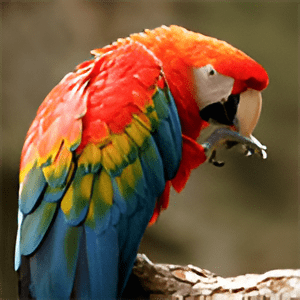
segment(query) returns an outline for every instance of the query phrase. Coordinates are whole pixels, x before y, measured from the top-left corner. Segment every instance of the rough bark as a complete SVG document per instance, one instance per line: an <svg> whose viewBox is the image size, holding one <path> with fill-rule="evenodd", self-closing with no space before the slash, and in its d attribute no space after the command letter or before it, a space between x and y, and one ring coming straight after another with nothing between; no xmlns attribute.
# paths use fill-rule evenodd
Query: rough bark
<svg viewBox="0 0 300 300"><path fill-rule="evenodd" d="M148 299L152 300L161 299L210 300L232 299L255 300L289 300L300 300L300 270L286 269L269 271L263 274L248 274L235 277L224 278L204 269L190 265L185 266L165 264L153 264L144 254L138 254L136 262L126 292L126 298L135 299Z"/></svg>

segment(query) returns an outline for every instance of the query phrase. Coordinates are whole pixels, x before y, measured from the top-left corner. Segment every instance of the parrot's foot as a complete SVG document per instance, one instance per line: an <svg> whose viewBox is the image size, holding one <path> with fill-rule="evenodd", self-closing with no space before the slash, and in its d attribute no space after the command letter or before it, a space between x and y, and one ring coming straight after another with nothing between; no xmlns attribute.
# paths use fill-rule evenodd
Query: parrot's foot
<svg viewBox="0 0 300 300"><path fill-rule="evenodd" d="M214 165L220 167L224 165L224 162L216 160L216 150L223 146L227 149L229 149L236 145L241 145L245 155L247 156L251 156L255 154L264 159L268 158L267 157L267 153L266 151L267 147L263 145L254 137L251 134L249 138L243 136L227 127L216 128L203 142L202 145L205 150L206 156L208 157L208 161Z"/></svg>

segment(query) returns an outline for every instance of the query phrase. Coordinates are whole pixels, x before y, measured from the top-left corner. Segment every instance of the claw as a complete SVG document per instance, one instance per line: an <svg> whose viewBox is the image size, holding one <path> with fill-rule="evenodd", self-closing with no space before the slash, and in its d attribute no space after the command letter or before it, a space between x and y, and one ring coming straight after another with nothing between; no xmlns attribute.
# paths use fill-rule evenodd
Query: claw
<svg viewBox="0 0 300 300"><path fill-rule="evenodd" d="M262 158L262 159L266 159L267 157L267 152L266 151L262 149L260 153L260 154Z"/></svg>
<svg viewBox="0 0 300 300"><path fill-rule="evenodd" d="M262 159L266 159L267 157L267 152L265 151L267 148L266 146L261 144L254 136L250 135L250 138L253 143L256 147L257 148L253 149L255 153L259 155Z"/></svg>
<svg viewBox="0 0 300 300"><path fill-rule="evenodd" d="M214 166L219 167L223 167L225 164L225 162L223 161L214 161L212 162Z"/></svg>
<svg viewBox="0 0 300 300"><path fill-rule="evenodd" d="M254 154L254 150L248 147L247 147L245 152L245 156L249 157L253 155Z"/></svg>
<svg viewBox="0 0 300 300"><path fill-rule="evenodd" d="M209 159L209 162L213 164L215 166L220 167L224 166L225 162L216 160L215 158L216 156L216 150L214 150L211 155Z"/></svg>
<svg viewBox="0 0 300 300"><path fill-rule="evenodd" d="M216 150L222 146L224 146L229 149L238 144L240 144L244 146L246 156L251 156L255 154L260 156L261 158L266 159L267 155L266 151L267 147L263 145L255 138L251 134L248 138L241 135L237 132L233 131L227 127L222 127L216 129L207 137L205 141L202 145L204 148L209 162L216 166L220 167L224 165L224 162L216 160Z"/></svg>

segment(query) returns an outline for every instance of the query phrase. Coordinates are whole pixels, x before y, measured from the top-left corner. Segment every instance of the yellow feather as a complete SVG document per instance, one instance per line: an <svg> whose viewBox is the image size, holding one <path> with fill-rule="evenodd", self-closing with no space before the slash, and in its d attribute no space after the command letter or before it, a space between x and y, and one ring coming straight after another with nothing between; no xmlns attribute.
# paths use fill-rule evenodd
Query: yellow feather
<svg viewBox="0 0 300 300"><path fill-rule="evenodd" d="M23 167L20 171L19 177L19 181L21 184L24 180L29 171L35 166L37 165L37 160L35 160L28 163L27 163L25 167Z"/></svg>
<svg viewBox="0 0 300 300"><path fill-rule="evenodd" d="M115 164L117 166L118 166L122 165L123 161L123 159L119 151L115 148L113 144L108 144L110 145L106 146L104 151L106 151L106 152L110 157Z"/></svg>
<svg viewBox="0 0 300 300"><path fill-rule="evenodd" d="M159 119L156 111L155 110L147 114L147 115L149 118L151 122L151 124L159 122Z"/></svg>
<svg viewBox="0 0 300 300"><path fill-rule="evenodd" d="M87 225L88 223L91 227L91 223L89 222L93 222L94 224L95 208L95 201L92 197L92 199L90 203L88 213L86 219Z"/></svg>
<svg viewBox="0 0 300 300"><path fill-rule="evenodd" d="M133 116L134 120L135 119L141 123L141 125L143 125L147 130L151 131L152 128L151 123L148 117L144 114L136 115L135 113Z"/></svg>
<svg viewBox="0 0 300 300"><path fill-rule="evenodd" d="M121 175L121 177L127 181L129 186L130 186L133 188L135 187L137 180L141 178L143 174L142 171L142 169L139 158L136 161L124 169Z"/></svg>
<svg viewBox="0 0 300 300"><path fill-rule="evenodd" d="M68 176L66 180L66 186L70 181L71 180L75 167L75 165L72 161L70 167L70 168Z"/></svg>
<svg viewBox="0 0 300 300"><path fill-rule="evenodd" d="M107 149L107 145L106 147L102 149L101 162L101 163L106 170L108 171L115 170L116 167L114 162L112 160L108 153Z"/></svg>
<svg viewBox="0 0 300 300"><path fill-rule="evenodd" d="M129 154L132 150L133 144L127 134L122 134L120 135L113 135L112 138L112 143L118 152L122 154L123 158L125 158L126 159Z"/></svg>
<svg viewBox="0 0 300 300"><path fill-rule="evenodd" d="M126 194L127 195L133 192L134 192L134 188L135 188L138 181L143 175L141 164L139 159L136 159L135 162L129 165L125 168L123 170L120 176L118 176L115 178L117 182L120 191L122 195L122 196L126 198Z"/></svg>
<svg viewBox="0 0 300 300"><path fill-rule="evenodd" d="M60 181L59 179L63 179L62 177L66 178L67 174L69 171L72 159L72 153L65 147L63 147L60 151L56 159L51 165L45 167L44 166L42 170L46 180L50 186L55 187L64 185L64 181L59 184L56 183Z"/></svg>
<svg viewBox="0 0 300 300"><path fill-rule="evenodd" d="M80 167L84 167L84 168L87 172L90 170L94 169L98 169L100 165L101 157L101 151L92 143L90 143L86 145L78 160L78 166Z"/></svg>
<svg viewBox="0 0 300 300"><path fill-rule="evenodd" d="M73 203L73 186L71 185L68 189L63 198L61 204L61 208L64 213L64 214L68 215L71 210Z"/></svg>
<svg viewBox="0 0 300 300"><path fill-rule="evenodd" d="M99 180L99 191L101 195L101 199L107 204L112 205L113 201L113 188L111 180L111 178L108 173L104 170L102 170Z"/></svg>
<svg viewBox="0 0 300 300"><path fill-rule="evenodd" d="M125 128L125 132L131 137L136 144L140 147L142 146L146 138L150 136L150 132L136 120L134 119L133 119L131 124L127 127Z"/></svg>
<svg viewBox="0 0 300 300"><path fill-rule="evenodd" d="M90 199L91 193L91 188L93 181L94 174L88 174L84 176L81 181L80 184L81 197L82 197L88 201Z"/></svg>
<svg viewBox="0 0 300 300"><path fill-rule="evenodd" d="M88 222L90 226L92 226L94 222L95 215L95 211L102 212L102 213L106 211L107 207L107 206L111 206L113 202L113 189L111 179L108 173L103 169L102 170L100 174L99 174L94 183L93 191L93 195L91 200L87 217L86 221Z"/></svg>
<svg viewBox="0 0 300 300"><path fill-rule="evenodd" d="M67 215L69 214L72 208L76 210L76 208L80 207L85 204L84 203L89 201L91 194L94 174L91 174L91 173L79 178L76 178L76 174L74 180L68 189L62 200L61 204L61 208L63 212Z"/></svg>

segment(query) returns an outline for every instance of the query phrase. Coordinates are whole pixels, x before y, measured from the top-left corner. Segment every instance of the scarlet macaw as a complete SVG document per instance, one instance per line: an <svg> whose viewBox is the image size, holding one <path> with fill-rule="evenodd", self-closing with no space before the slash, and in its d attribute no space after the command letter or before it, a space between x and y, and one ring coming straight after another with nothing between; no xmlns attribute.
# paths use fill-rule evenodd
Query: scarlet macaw
<svg viewBox="0 0 300 300"><path fill-rule="evenodd" d="M178 26L162 27L120 39L108 46L91 51L93 58L77 66L76 70L66 75L44 100L28 132L21 156L18 227L15 261L15 269L20 270L21 294L40 299L114 299L121 296L133 266L140 241L148 223L154 223L161 211L168 207L171 185L178 193L183 189L192 170L207 160L219 165L215 158L216 150L222 145L243 144L250 154L256 153L266 158L265 148L251 134L259 118L261 106L261 91L268 86L268 76L264 68L248 56L225 42L190 31ZM195 141L209 123L214 124L215 128L201 145Z"/></svg>

